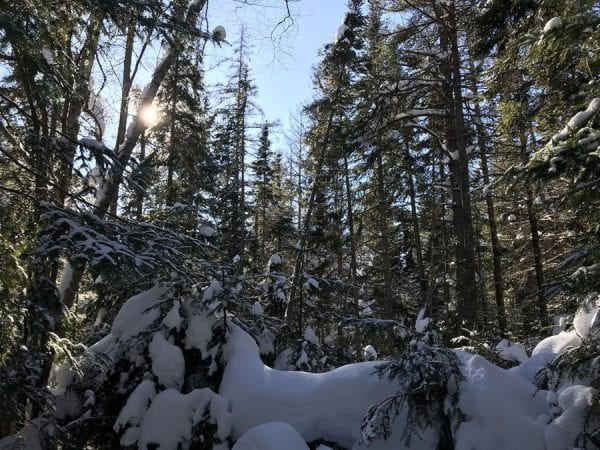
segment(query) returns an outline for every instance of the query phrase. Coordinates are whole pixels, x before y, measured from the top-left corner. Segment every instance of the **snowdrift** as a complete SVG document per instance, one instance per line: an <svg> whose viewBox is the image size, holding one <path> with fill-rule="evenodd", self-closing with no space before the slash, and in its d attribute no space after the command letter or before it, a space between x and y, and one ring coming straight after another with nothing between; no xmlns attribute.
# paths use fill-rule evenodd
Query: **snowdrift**
<svg viewBox="0 0 600 450"><path fill-rule="evenodd" d="M370 406L399 393L396 381L376 375L377 361L350 364L322 374L273 370L262 363L258 347L253 338L231 320L227 320L227 334L222 346L223 371L218 392L205 388L182 392L185 376L191 376L185 369L182 350L198 349L203 359L214 357L210 370L214 370L215 351L210 344L215 324L223 323L223 317L217 317L211 308L198 307L199 298L165 302L166 287L155 287L128 300L116 317L110 334L91 348L94 353L140 365L145 359L147 368L142 381L132 389L114 425L115 432L121 433L121 445L146 449L152 443L162 450L188 448L191 436L198 427L209 425L217 439L213 448L243 450L281 448L281 442L288 440L291 449L306 449L304 443L322 439L349 449L434 449L438 446L440 422L434 417L429 426L406 440L407 408L403 408L395 417L390 438L377 440L366 446L359 442L362 421ZM577 315L574 330L544 339L520 366L507 370L497 367L483 357L456 350L463 378L458 385L458 408L460 416L449 417L456 450L565 450L574 448L583 430L585 411L596 391L581 379L561 384L553 391L540 390L532 383L533 375L559 354L578 344L598 327L600 296ZM0 440L0 448L23 442L14 436ZM178 342L173 339L172 329L186 337ZM142 333L148 336L145 341L136 340L135 335ZM125 339L131 340L131 346L122 345ZM36 443L24 441L33 449ZM219 286L210 286L214 294ZM146 342L146 348L141 348L139 342ZM29 441L33 434L26 430Z"/></svg>

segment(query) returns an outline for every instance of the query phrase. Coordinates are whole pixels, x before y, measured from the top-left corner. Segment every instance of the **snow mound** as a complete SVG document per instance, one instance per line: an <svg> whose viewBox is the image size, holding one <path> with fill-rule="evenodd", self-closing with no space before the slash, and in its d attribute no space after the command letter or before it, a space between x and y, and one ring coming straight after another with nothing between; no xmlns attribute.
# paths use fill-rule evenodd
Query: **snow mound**
<svg viewBox="0 0 600 450"><path fill-rule="evenodd" d="M215 236L216 235L216 231L211 227L207 225L201 225L198 229L198 234L204 237L210 238Z"/></svg>
<svg viewBox="0 0 600 450"><path fill-rule="evenodd" d="M304 331L303 337L305 341L306 341L315 345L319 344L318 336L317 338L315 331L309 326L307 326Z"/></svg>
<svg viewBox="0 0 600 450"><path fill-rule="evenodd" d="M544 450L543 429L547 421L539 420L540 416L547 417L546 391L536 391L535 387L524 379L492 364L483 357L457 351L461 364L464 381L459 384L459 407L467 420L459 425L455 435L456 450L512 450L517 449Z"/></svg>
<svg viewBox="0 0 600 450"><path fill-rule="evenodd" d="M0 449L16 449L39 450L43 450L41 443L43 440L43 431L47 422L41 418L36 418L24 426L18 433L4 437L0 439Z"/></svg>
<svg viewBox="0 0 600 450"><path fill-rule="evenodd" d="M274 370L264 365L260 359L258 346L249 335L236 326L232 326L225 354L228 361L219 391L230 403L232 408L232 437L237 440L247 431L256 426L271 422L286 422L298 431L306 442L323 439L351 448L358 438L362 420L370 405L377 403L395 393L397 387L387 379L381 379L374 373L378 363L366 362L347 365L329 372L318 374L302 372L289 372Z"/></svg>
<svg viewBox="0 0 600 450"><path fill-rule="evenodd" d="M547 450L567 450L572 448L579 434L584 431L584 421L586 410L591 404L595 389L579 385L575 385L566 388L559 393L558 401L558 405L563 411L561 415L556 418L545 428L545 439Z"/></svg>
<svg viewBox="0 0 600 450"><path fill-rule="evenodd" d="M163 324L167 327L168 330L174 329L179 330L183 324L183 320L180 314L180 303L178 300L174 300L173 306L169 312L163 320Z"/></svg>
<svg viewBox="0 0 600 450"><path fill-rule="evenodd" d="M548 337L542 340L533 350L530 358L517 367L510 369L510 371L518 374L527 380L533 382L537 373L542 369L556 357L570 347L579 347L581 340L574 331L562 332L556 335Z"/></svg>
<svg viewBox="0 0 600 450"><path fill-rule="evenodd" d="M377 351L376 350L373 346L369 344L363 348L363 359L366 361L371 361L377 359L378 355Z"/></svg>
<svg viewBox="0 0 600 450"><path fill-rule="evenodd" d="M268 264L269 271L271 271L271 269L273 266L277 266L282 264L282 259L281 255L277 254L273 254L270 258Z"/></svg>
<svg viewBox="0 0 600 450"><path fill-rule="evenodd" d="M252 428L245 432L236 443L231 450L307 450L309 449L302 437L293 427L284 422L269 422Z"/></svg>

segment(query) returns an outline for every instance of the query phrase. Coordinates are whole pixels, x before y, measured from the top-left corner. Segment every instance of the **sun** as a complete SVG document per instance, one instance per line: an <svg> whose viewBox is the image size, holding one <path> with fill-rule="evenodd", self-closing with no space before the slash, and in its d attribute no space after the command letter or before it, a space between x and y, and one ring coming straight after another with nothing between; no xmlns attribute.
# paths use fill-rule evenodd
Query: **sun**
<svg viewBox="0 0 600 450"><path fill-rule="evenodd" d="M149 104L151 105L146 105L141 108L138 113L139 117L142 122L146 127L151 128L155 126L159 121L159 113L158 108L153 104Z"/></svg>

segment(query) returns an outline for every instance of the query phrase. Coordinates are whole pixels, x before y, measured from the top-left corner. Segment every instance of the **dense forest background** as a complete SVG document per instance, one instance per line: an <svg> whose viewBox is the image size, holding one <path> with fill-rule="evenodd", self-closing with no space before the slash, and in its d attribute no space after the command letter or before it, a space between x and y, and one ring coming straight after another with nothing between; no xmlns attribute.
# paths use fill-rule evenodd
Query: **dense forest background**
<svg viewBox="0 0 600 450"><path fill-rule="evenodd" d="M49 448L113 448L119 441L115 417L151 363L156 341L150 332L164 326L166 337L182 347L186 366L184 390L202 386L217 391L225 365L216 352L209 359L186 347L184 322L194 315L183 307L186 298L195 298L219 320L210 324L214 342L226 340L230 320L257 340L264 363L288 370L321 372L366 358L398 360L414 353L416 341L449 358L446 348L461 346L507 369L523 361L505 349L518 341L528 353L542 338L571 330L574 314L583 302L597 308L600 258L600 3L586 0L349 0L347 17L314 70L314 99L303 108L276 147L271 141L277 126L261 118L244 33L206 25L207 0L0 1L0 405L0 438L40 418L55 427L42 438ZM587 386L598 387L598 336L590 331L578 348L552 361L543 389L558 389L562 376L585 378ZM170 289L144 328L118 329L115 317L128 298L157 286ZM203 56L207 46L237 48L228 79L216 86L206 83ZM102 359L89 348L110 333L142 359ZM598 447L597 423L600 405L597 392L587 409L581 449ZM197 426L193 432L206 445L215 443L214 426ZM56 406L67 390L89 408ZM441 393L448 393L443 373L433 373ZM69 366L69 382L64 385L56 368Z"/></svg>

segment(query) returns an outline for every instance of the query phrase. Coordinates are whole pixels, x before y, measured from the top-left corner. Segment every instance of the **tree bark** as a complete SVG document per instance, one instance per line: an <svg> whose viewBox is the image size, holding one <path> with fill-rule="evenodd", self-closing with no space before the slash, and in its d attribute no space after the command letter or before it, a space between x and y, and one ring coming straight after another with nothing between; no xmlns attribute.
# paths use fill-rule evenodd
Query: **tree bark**
<svg viewBox="0 0 600 450"><path fill-rule="evenodd" d="M143 122L139 114L142 109L150 106L154 100L159 88L166 76L169 69L181 51L178 41L178 36L175 36L175 42L169 46L164 56L155 69L149 82L143 91L138 111L132 122L127 129L123 143L119 146L116 155L116 160L100 187L97 194L94 212L99 217L104 217L110 205L114 200L123 177L123 172L140 137L147 127ZM81 267L75 267L70 281L66 287L62 301L66 308L70 308L73 303L85 270L85 265ZM198 16L207 0L193 0L189 5L185 17L180 18L190 27L194 27Z"/></svg>
<svg viewBox="0 0 600 450"><path fill-rule="evenodd" d="M409 150L407 137L405 137L406 142L404 148L404 155L407 166L407 171L408 191L410 199L411 215L412 228L414 236L413 239L413 244L415 249L419 279L419 288L422 299L427 299L428 286L424 266L419 219L416 202L416 192L413 178L413 174L410 168L412 164Z"/></svg>
<svg viewBox="0 0 600 450"><path fill-rule="evenodd" d="M536 285L536 293L538 322L543 329L549 325L547 314L547 308L546 299L544 293L544 274L540 241L538 221L534 203L534 194L529 180L525 180L526 202L528 219L530 228L532 250L534 259L534 265ZM524 164L528 162L527 149L528 144L526 133L522 130L519 137L520 141L520 153L521 159Z"/></svg>
<svg viewBox="0 0 600 450"><path fill-rule="evenodd" d="M56 196L57 202L61 207L64 203L71 184L73 165L78 142L81 116L90 96L89 87L93 62L97 52L104 17L92 12L90 19L90 23L87 29L85 43L79 55L79 63L77 69L77 78L74 90L65 106L66 110L63 133L66 138L64 144L59 167L59 178Z"/></svg>
<svg viewBox="0 0 600 450"><path fill-rule="evenodd" d="M376 166L377 190L379 199L378 204L378 220L380 239L380 251L382 259L383 285L383 300L384 308L387 318L392 318L394 315L394 305L392 301L391 276L391 266L389 250L390 250L390 243L388 233L388 224L387 219L389 216L389 211L387 205L387 197L385 189L385 183L383 165L383 155L379 150L376 161Z"/></svg>
<svg viewBox="0 0 600 450"><path fill-rule="evenodd" d="M358 298L356 295L357 269L356 244L354 233L354 217L352 201L352 195L347 154L344 154L344 176L345 182L347 215L349 234L348 238L350 247L350 265L349 269L350 289L351 294L354 300L353 302L354 314L358 315L359 309L358 302Z"/></svg>
<svg viewBox="0 0 600 450"><path fill-rule="evenodd" d="M440 28L440 42L442 54L448 56L441 60L441 72L443 76L442 87L444 94L444 102L448 112L445 122L445 131L448 153L450 157L449 164L450 178L452 191L454 248L456 271L456 287L459 328L463 326L470 330L477 327L477 299L476 268L474 248L474 234L471 213L470 184L463 106L461 75L461 60L458 42L456 12L456 6L453 0L441 6L435 6Z"/></svg>
<svg viewBox="0 0 600 450"><path fill-rule="evenodd" d="M504 298L504 284L502 271L501 252L501 248L498 236L498 232L494 201L490 189L484 194L487 208L489 232L492 250L493 276L498 325L501 332L505 332L507 328L506 312ZM477 141L480 152L480 164L485 186L489 186L491 181L490 178L487 155L489 150L487 133L481 120L482 116L479 102L475 100L474 107L474 111L475 115L474 120L477 133ZM476 98L478 94L477 84L473 74L470 88ZM474 67L471 63L471 70L473 73Z"/></svg>

